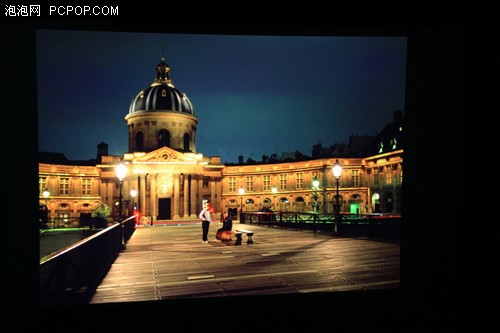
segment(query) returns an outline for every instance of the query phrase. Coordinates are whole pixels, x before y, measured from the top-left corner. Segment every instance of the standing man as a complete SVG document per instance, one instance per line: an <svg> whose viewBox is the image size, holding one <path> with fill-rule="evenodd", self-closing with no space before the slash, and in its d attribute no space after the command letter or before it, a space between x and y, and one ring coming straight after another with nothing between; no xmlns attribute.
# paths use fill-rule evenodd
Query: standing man
<svg viewBox="0 0 500 333"><path fill-rule="evenodd" d="M209 227L212 220L211 215L212 212L214 211L212 207L211 203L207 203L204 209L200 212L199 217L201 221L202 225L202 242L204 243L208 243L208 237Z"/></svg>

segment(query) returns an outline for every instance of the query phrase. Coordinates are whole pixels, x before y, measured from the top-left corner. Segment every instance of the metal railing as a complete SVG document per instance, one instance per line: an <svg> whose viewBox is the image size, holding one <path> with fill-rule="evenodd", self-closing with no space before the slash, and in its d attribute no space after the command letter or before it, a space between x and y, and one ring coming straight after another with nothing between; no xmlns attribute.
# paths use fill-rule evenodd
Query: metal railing
<svg viewBox="0 0 500 333"><path fill-rule="evenodd" d="M84 227L95 228L101 228L103 223L105 224L107 223L107 219L102 220L97 218L83 217L53 217L49 218L43 217L39 217L39 229L49 229L72 228Z"/></svg>
<svg viewBox="0 0 500 333"><path fill-rule="evenodd" d="M283 212L247 212L241 213L240 223L263 225L300 230L306 230L326 232L330 232L339 236L352 237L366 237L372 239L383 239L399 240L402 218L400 214L387 214L379 213L363 214L341 213L341 219L337 223L337 228L335 233L335 224L336 222L335 213L301 212Z"/></svg>
<svg viewBox="0 0 500 333"><path fill-rule="evenodd" d="M135 217L131 216L120 223L116 223L72 245L44 257L40 261L40 292L39 297L41 305L54 305L87 304L95 290L120 252L125 246L135 230Z"/></svg>
<svg viewBox="0 0 500 333"><path fill-rule="evenodd" d="M43 257L40 261L40 305L57 305L88 304L92 296L118 255L124 248L135 230L136 217L132 216L120 223L116 223L70 246ZM246 212L241 214L241 223L265 225L269 227L290 228L297 230L308 230L334 233L335 214L328 214L309 212ZM353 214L343 213L336 235L348 237L367 237L373 239L382 238L394 240L399 240L402 219L400 215L368 214Z"/></svg>

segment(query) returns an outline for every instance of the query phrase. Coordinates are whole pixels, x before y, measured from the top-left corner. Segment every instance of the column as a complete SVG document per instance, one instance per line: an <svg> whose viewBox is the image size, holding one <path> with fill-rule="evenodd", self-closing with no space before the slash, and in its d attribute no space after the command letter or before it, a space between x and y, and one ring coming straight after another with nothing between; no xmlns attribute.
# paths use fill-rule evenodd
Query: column
<svg viewBox="0 0 500 333"><path fill-rule="evenodd" d="M216 190L217 204L218 210L221 214L220 218L222 218L222 211L224 208L222 204L222 178L218 177L217 176L216 186Z"/></svg>
<svg viewBox="0 0 500 333"><path fill-rule="evenodd" d="M179 209L180 207L180 194L179 196L180 190L180 176L179 174L175 174L173 175L174 181L174 187L172 201L173 199L173 219L180 219Z"/></svg>
<svg viewBox="0 0 500 333"><path fill-rule="evenodd" d="M191 189L190 194L190 217L193 218L198 218L197 209L198 193L198 189L196 180L198 176L193 174L191 175L190 176L190 185Z"/></svg>
<svg viewBox="0 0 500 333"><path fill-rule="evenodd" d="M209 185L210 197L210 201L212 204L216 212L218 211L218 204L216 201L216 196L215 177L210 177Z"/></svg>
<svg viewBox="0 0 500 333"><path fill-rule="evenodd" d="M150 206L146 201L146 182L148 179L147 175L143 177L142 182L139 177L139 195L140 199L138 202L138 209L141 216L147 216L151 215L149 210L149 206ZM150 222L149 219L148 222Z"/></svg>
<svg viewBox="0 0 500 333"><path fill-rule="evenodd" d="M199 175L197 179L198 193L198 197L196 203L196 211L199 212L200 212L202 208L203 190L203 175Z"/></svg>
<svg viewBox="0 0 500 333"><path fill-rule="evenodd" d="M156 221L157 215L158 215L157 206L157 202L156 181L156 174L150 174L148 177L149 181L149 185L150 201L149 200L150 211L149 213L153 222Z"/></svg>
<svg viewBox="0 0 500 333"><path fill-rule="evenodd" d="M189 217L189 191L189 175L184 174L183 176L182 174L183 180L183 206L183 218L188 219Z"/></svg>

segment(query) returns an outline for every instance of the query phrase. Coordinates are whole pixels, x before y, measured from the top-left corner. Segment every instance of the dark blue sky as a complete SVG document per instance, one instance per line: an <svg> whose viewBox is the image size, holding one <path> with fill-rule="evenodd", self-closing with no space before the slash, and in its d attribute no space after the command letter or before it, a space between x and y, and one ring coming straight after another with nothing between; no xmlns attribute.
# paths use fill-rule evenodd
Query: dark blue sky
<svg viewBox="0 0 500 333"><path fill-rule="evenodd" d="M195 113L199 120L197 134L197 152L207 156L221 156L222 162L237 162L239 154L260 161L263 155L297 150L311 156L312 145L319 143L327 147L337 142L347 142L351 134L374 135L391 121L394 110L404 110L406 69L406 37L343 37L210 35L52 30L37 30L37 69L39 144L39 151L64 153L69 160L86 160L96 157L98 143L102 141L108 144L110 155L121 155L127 151L127 128L125 120L132 98L151 84L156 75L155 68L163 55L171 69L170 76L176 88L185 93L194 105Z"/></svg>

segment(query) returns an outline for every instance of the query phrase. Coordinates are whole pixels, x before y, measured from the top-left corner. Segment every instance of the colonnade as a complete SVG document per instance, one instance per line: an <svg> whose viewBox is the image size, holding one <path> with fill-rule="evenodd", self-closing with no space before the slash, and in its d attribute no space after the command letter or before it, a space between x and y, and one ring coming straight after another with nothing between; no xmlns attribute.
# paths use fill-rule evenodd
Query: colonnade
<svg viewBox="0 0 500 333"><path fill-rule="evenodd" d="M197 219L198 215L202 208L202 201L205 199L212 203L217 213L221 211L220 202L216 198L221 198L222 192L222 178L197 174L171 173L167 174L153 173L146 173L144 174L134 174L124 179L122 189L123 200L135 200L138 209L142 216L152 216L154 222L157 218L160 211L160 199L170 199L170 207L166 208L171 213L168 219ZM109 204L113 204L119 196L119 189L116 179L109 179L101 184L101 193L103 200ZM138 193L136 198L132 199L130 192L132 189L136 189Z"/></svg>

